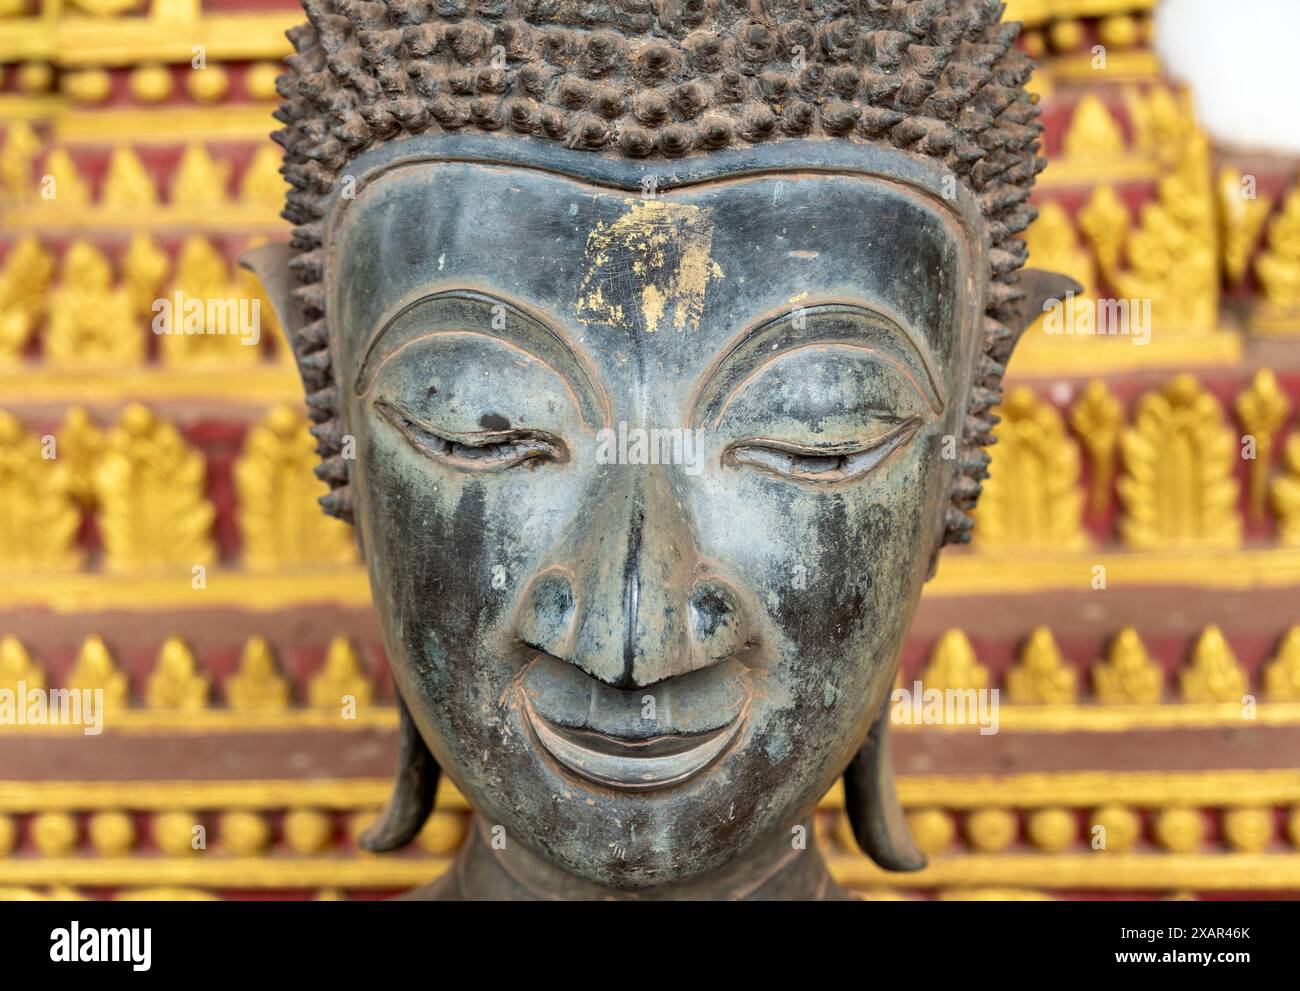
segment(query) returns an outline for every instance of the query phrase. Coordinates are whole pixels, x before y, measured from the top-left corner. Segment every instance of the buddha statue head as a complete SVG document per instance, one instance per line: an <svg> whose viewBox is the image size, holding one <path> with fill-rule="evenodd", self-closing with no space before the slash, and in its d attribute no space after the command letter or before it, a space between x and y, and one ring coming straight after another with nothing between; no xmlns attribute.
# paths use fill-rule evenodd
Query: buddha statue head
<svg viewBox="0 0 1300 991"><path fill-rule="evenodd" d="M840 775L857 841L885 868L922 867L892 789L886 703L911 617L943 544L967 539L1005 365L1018 334L1065 281L1021 270L1040 126L1025 84L1032 67L994 0L303 0L310 23L289 32L296 51L279 83L292 242L249 253L293 343L319 439L325 510L356 525L401 705L401 765L392 802L364 842L376 851L406 844L426 820L439 774L447 773L475 808L479 830L432 895L823 897L836 892L805 833L812 809Z"/></svg>

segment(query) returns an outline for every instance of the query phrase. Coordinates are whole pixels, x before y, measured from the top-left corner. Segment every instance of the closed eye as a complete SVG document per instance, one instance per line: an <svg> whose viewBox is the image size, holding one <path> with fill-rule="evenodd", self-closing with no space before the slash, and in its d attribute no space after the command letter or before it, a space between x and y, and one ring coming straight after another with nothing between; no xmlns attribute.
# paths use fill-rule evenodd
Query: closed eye
<svg viewBox="0 0 1300 991"><path fill-rule="evenodd" d="M749 465L770 473L813 484L833 484L862 478L881 464L895 451L901 448L914 436L922 421L918 415L907 419L870 441L818 446L805 445L767 439L747 440L730 445L724 457L728 463Z"/></svg>
<svg viewBox="0 0 1300 991"><path fill-rule="evenodd" d="M561 440L543 431L528 429L509 429L472 432L457 432L438 429L403 407L385 400L377 400L374 405L380 414L421 454L461 470L474 471L502 470L526 464L532 467L544 462L565 463L568 459L567 448Z"/></svg>

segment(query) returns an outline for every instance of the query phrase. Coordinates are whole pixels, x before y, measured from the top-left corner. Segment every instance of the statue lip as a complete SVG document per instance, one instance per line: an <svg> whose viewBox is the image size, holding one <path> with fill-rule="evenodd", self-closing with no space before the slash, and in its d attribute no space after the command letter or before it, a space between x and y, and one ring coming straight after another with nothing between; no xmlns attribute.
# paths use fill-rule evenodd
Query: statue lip
<svg viewBox="0 0 1300 991"><path fill-rule="evenodd" d="M567 770L596 783L621 789L646 790L677 784L699 773L726 750L742 728L750 699L749 677L742 663L729 661L628 692L608 686L577 668L547 654L538 654L521 675L519 690L528 723L541 747Z"/></svg>

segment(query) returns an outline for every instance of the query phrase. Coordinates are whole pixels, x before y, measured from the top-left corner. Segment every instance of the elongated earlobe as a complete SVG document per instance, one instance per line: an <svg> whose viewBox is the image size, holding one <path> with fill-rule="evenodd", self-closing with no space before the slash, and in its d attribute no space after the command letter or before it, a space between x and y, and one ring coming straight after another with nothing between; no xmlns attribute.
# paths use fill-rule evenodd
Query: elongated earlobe
<svg viewBox="0 0 1300 991"><path fill-rule="evenodd" d="M294 331L305 322L301 305L292 293L299 283L290 267L290 262L297 253L288 243L268 243L247 250L239 258L239 265L256 275L270 301L278 321L290 345L290 349L296 354Z"/></svg>
<svg viewBox="0 0 1300 991"><path fill-rule="evenodd" d="M362 849L372 852L386 852L405 846L418 834L432 811L441 770L418 732L399 691L397 699L400 719L398 767L393 792L380 818L363 833L358 842Z"/></svg>
<svg viewBox="0 0 1300 991"><path fill-rule="evenodd" d="M845 803L853 833L861 849L881 868L897 871L915 871L926 867L927 860L913 840L897 797L893 777L889 730L889 697L888 693L865 741L844 774Z"/></svg>
<svg viewBox="0 0 1300 991"><path fill-rule="evenodd" d="M1039 269L1026 269L1021 271L1015 283L1016 289L1023 294L1014 317L1005 324L1017 339L1043 312L1047 304L1064 300L1071 293L1078 294L1084 291L1083 286L1067 275Z"/></svg>

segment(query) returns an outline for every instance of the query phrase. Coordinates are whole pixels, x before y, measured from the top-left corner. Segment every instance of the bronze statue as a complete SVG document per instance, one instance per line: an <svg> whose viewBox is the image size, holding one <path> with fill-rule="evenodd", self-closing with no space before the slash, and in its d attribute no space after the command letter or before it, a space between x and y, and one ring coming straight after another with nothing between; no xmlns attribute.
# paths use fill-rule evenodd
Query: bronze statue
<svg viewBox="0 0 1300 991"><path fill-rule="evenodd" d="M310 23L289 32L296 51L280 84L292 241L250 255L288 329L316 423L328 512L356 523L402 704L401 761L394 798L364 844L385 851L409 842L428 815L441 767L473 803L479 827L450 872L416 896L445 898L840 897L806 831L816 801L842 773L852 826L864 850L887 869L923 867L893 792L885 704L917 598L944 542L966 540L1005 364L1018 334L1067 281L1020 271L1041 127L1025 84L1032 67L993 0L481 0L303 0Z"/></svg>

